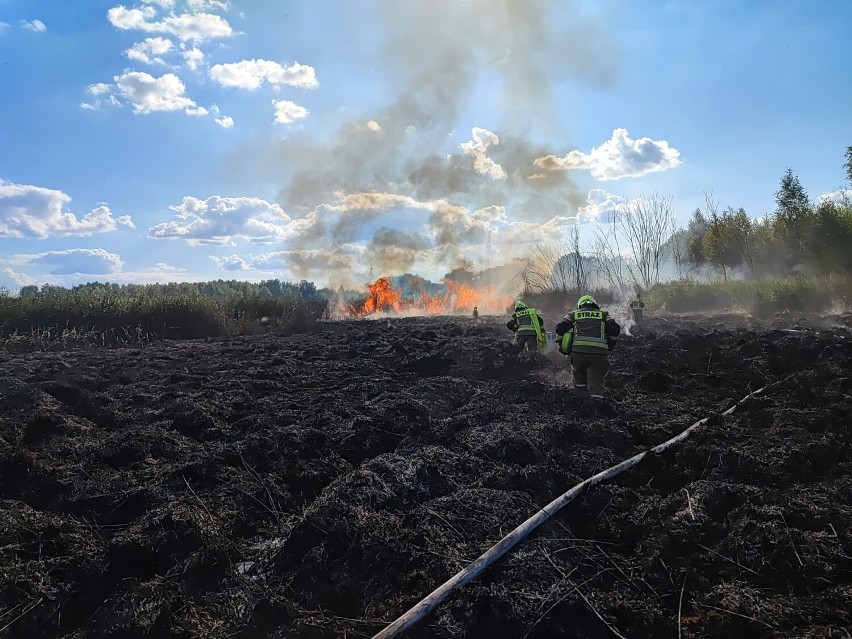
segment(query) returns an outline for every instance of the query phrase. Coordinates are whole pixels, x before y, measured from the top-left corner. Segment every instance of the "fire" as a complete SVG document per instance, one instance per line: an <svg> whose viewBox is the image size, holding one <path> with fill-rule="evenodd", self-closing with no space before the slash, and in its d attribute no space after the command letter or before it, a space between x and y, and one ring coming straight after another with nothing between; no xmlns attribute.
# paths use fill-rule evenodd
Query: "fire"
<svg viewBox="0 0 852 639"><path fill-rule="evenodd" d="M365 314L369 314L377 312L393 310L399 313L402 309L400 292L393 289L388 278L382 277L372 284L367 284L370 294L364 305L363 309Z"/></svg>
<svg viewBox="0 0 852 639"><path fill-rule="evenodd" d="M497 293L491 285L479 289L451 280L442 280L446 289L444 293L432 296L421 290L418 295L406 296L402 290L393 287L389 278L383 277L366 286L370 294L357 315L369 315L375 313L388 312L422 314L467 314L477 307L481 313L504 313L511 302L511 297Z"/></svg>

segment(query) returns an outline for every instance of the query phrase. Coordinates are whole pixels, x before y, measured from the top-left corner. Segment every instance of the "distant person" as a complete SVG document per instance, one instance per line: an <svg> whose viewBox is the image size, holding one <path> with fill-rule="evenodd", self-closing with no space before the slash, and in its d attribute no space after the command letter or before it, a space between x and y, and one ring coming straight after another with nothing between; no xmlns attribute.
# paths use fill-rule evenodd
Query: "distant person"
<svg viewBox="0 0 852 639"><path fill-rule="evenodd" d="M472 315L474 319L478 318L479 316L478 306L477 308L476 305L473 309Z"/></svg>
<svg viewBox="0 0 852 639"><path fill-rule="evenodd" d="M522 301L517 301L514 306L514 312L506 327L516 333L516 343L518 347L518 352L522 352L525 348L530 352L536 352L539 348L543 349L546 345L546 336L544 332L544 321L534 308L530 308Z"/></svg>
<svg viewBox="0 0 852 639"><path fill-rule="evenodd" d="M592 400L604 401L604 379L609 367L608 353L614 349L620 332L620 325L605 312L600 307L591 295L584 295L578 300L577 309L565 316L555 329L557 343L562 354L570 357L574 388L577 393L584 396L588 393Z"/></svg>
<svg viewBox="0 0 852 639"><path fill-rule="evenodd" d="M635 323L638 324L642 322L645 305L641 298L641 294L637 292L636 298L632 301L631 301L630 305Z"/></svg>

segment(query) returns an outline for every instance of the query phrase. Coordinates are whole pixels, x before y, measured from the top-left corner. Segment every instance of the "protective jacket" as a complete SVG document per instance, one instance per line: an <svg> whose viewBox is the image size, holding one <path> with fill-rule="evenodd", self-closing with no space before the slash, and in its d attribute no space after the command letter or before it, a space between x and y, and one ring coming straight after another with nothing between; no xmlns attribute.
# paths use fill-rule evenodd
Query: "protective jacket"
<svg viewBox="0 0 852 639"><path fill-rule="evenodd" d="M620 333L620 327L618 323L598 307L586 307L568 313L557 326L555 332L560 352L567 355L573 352L577 353L598 354L607 355L609 351L614 349L618 337Z"/></svg>
<svg viewBox="0 0 852 639"><path fill-rule="evenodd" d="M532 307L514 312L506 327L520 335L527 334L532 334L536 335L536 341L540 344L546 341L546 337L543 332L544 324L543 318Z"/></svg>

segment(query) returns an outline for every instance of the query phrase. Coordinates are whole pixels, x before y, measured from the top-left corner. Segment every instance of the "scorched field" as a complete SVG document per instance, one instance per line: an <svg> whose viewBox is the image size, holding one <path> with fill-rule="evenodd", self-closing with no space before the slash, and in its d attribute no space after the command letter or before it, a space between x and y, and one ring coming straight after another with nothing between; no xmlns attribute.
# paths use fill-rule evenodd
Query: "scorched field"
<svg viewBox="0 0 852 639"><path fill-rule="evenodd" d="M311 332L155 343L150 347L0 355L0 636L34 638L370 637L554 498L582 480L711 416L688 440L589 490L411 629L407 637L730 638L849 638L852 624L852 345L844 318L808 324L786 319L759 324L731 317L654 319L619 342L609 375L610 409L596 413L572 395L562 360L515 355L503 318L404 318L321 323ZM724 418L720 414L752 391L767 388Z"/></svg>

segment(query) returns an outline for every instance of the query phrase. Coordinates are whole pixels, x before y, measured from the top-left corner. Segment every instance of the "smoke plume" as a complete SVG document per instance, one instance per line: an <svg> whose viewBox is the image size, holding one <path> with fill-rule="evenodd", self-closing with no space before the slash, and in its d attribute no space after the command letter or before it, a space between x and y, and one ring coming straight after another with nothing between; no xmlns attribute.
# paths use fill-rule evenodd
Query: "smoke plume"
<svg viewBox="0 0 852 639"><path fill-rule="evenodd" d="M335 246L361 243L363 268L390 274L414 268L447 270L472 262L482 269L504 262L524 252L524 245L539 238L575 215L586 193L570 181L566 172L541 172L533 160L554 152L549 140L561 149L571 141L566 131L560 131L555 114L565 107L554 100L552 86L568 80L604 85L614 80L615 53L601 27L584 15L573 0L431 0L427 2L379 2L364 11L365 19L378 20L385 39L379 53L389 89L385 104L375 111L359 113L321 139L298 133L253 155L261 161L257 173L283 180L278 203L292 218L285 251L333 251ZM454 129L480 114L491 122L488 128L468 123L469 136Z"/></svg>

